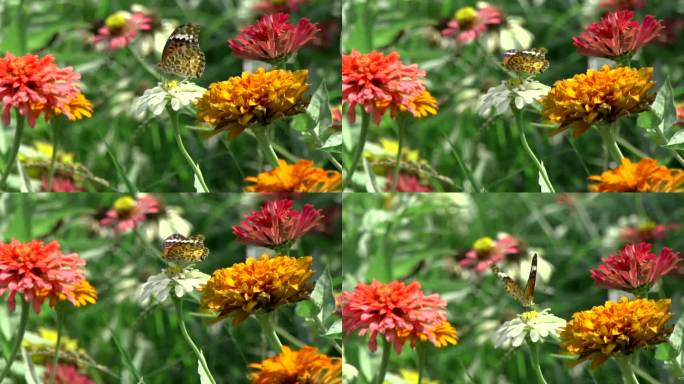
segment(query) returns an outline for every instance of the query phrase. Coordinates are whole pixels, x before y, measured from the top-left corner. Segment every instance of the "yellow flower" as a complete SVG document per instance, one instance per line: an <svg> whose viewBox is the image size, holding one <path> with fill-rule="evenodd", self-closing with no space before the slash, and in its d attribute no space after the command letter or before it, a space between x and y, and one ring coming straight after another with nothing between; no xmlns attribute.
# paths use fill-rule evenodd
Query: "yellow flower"
<svg viewBox="0 0 684 384"><path fill-rule="evenodd" d="M85 117L89 118L92 117L93 109L91 102L82 94L78 94L78 95L70 100L65 106L65 111L59 110L59 109L54 111L58 114L62 114L64 112L69 115L70 115L69 120L73 121L82 119Z"/></svg>
<svg viewBox="0 0 684 384"><path fill-rule="evenodd" d="M623 296L618 302L608 301L602 306L596 306L589 310L574 313L571 319L560 333L562 350L580 356L575 364L588 359L592 360L592 368L596 368L606 360L617 353L630 354L640 348L665 342L673 329L666 324L672 316L670 312L671 300L667 299L660 300L638 299L630 300Z"/></svg>
<svg viewBox="0 0 684 384"><path fill-rule="evenodd" d="M73 306L78 307L84 306L90 304L95 304L97 301L97 291L87 280L83 280L77 285L73 288L73 292L75 296L76 303ZM66 296L65 298L60 297L61 300L65 300Z"/></svg>
<svg viewBox="0 0 684 384"><path fill-rule="evenodd" d="M405 384L418 384L419 374L417 371L410 370L404 369L400 369L400 374L402 379ZM422 384L440 384L439 381L431 380L427 379L423 377L422 380ZM390 383L387 381L385 381L385 384Z"/></svg>
<svg viewBox="0 0 684 384"><path fill-rule="evenodd" d="M414 108L416 112L414 117L419 118L427 117L429 115L435 115L438 113L439 109L437 101L430 93L430 92L426 90L408 103ZM399 110L405 111L409 110L405 106L401 105Z"/></svg>
<svg viewBox="0 0 684 384"><path fill-rule="evenodd" d="M342 362L341 358L332 357L319 353L316 347L304 346L298 351L293 351L287 346L283 346L282 352L278 355L264 360L260 363L253 364L249 367L257 370L248 376L253 384L273 384L282 383L305 384L342 384Z"/></svg>
<svg viewBox="0 0 684 384"><path fill-rule="evenodd" d="M307 160L300 160L295 164L290 165L285 160L279 160L278 167L270 171L263 172L255 176L250 176L245 178L246 182L255 184L246 187L245 192L329 192L340 191L341 181L341 174L336 171L327 171L321 168L315 167L313 161Z"/></svg>
<svg viewBox="0 0 684 384"><path fill-rule="evenodd" d="M44 155L46 159L51 159L53 152L53 146L52 144L40 141L35 141L34 146L35 150L42 155ZM69 164L74 163L74 157L73 153L63 151L58 149L56 157L56 161L60 163Z"/></svg>
<svg viewBox="0 0 684 384"><path fill-rule="evenodd" d="M51 360L54 355L54 349L57 339L57 331L51 328L39 327L37 335L29 333L22 342L22 346L28 351L32 361L36 364L43 364ZM78 341L62 334L60 342L60 359L64 361L79 361L77 360L85 361L87 356L84 350L78 346Z"/></svg>
<svg viewBox="0 0 684 384"><path fill-rule="evenodd" d="M589 70L584 74L579 74L570 79L557 81L547 96L543 97L540 101L543 106L542 117L551 122L561 124L553 134L559 133L569 128L573 128L573 136L577 137L590 128L592 124L612 122L623 116L637 113L647 110L653 101L655 96L648 93L655 84L651 79L653 72L653 68L646 68L636 69L625 67L611 68L606 64L601 70Z"/></svg>
<svg viewBox="0 0 684 384"><path fill-rule="evenodd" d="M131 212L136 208L137 204L136 200L130 196L124 196L116 199L113 205L114 210L121 215L127 214Z"/></svg>
<svg viewBox="0 0 684 384"><path fill-rule="evenodd" d="M310 256L298 258L283 256L271 257L264 253L259 260L250 258L243 263L239 263L227 268L216 270L206 284L198 289L202 294L201 305L219 314L218 320L230 315L233 315L233 325L238 325L253 313L272 311L281 305L292 303L307 299L313 287L309 280L313 276L313 272L310 268L312 261Z"/></svg>
<svg viewBox="0 0 684 384"><path fill-rule="evenodd" d="M597 183L589 185L590 192L684 192L684 171L679 169L669 169L666 167L658 164L656 160L649 158L644 158L637 163L633 163L627 158L623 158L620 166L614 169L605 171L600 175L592 175L588 179Z"/></svg>
<svg viewBox="0 0 684 384"><path fill-rule="evenodd" d="M253 125L267 124L276 119L298 114L305 110L307 103L304 97L305 92L309 89L309 85L305 83L308 75L308 70L291 71L276 69L267 71L260 67L255 73L243 72L241 76L232 77L226 81L217 82L210 85L208 91L196 102L198 118L214 127L216 132L223 130L227 130L231 139L237 136L245 129Z"/></svg>
<svg viewBox="0 0 684 384"><path fill-rule="evenodd" d="M429 335L426 335L424 341L428 341L429 337L434 337L437 343L436 345L439 349L447 346L450 344L454 345L458 344L459 340L456 330L447 320L438 324L429 331ZM423 340L423 337L420 338Z"/></svg>

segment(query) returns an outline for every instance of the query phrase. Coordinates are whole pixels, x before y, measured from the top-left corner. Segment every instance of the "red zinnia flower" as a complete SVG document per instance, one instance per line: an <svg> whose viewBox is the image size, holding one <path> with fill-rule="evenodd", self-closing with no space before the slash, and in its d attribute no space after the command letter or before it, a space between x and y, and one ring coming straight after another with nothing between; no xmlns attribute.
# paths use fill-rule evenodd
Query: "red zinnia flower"
<svg viewBox="0 0 684 384"><path fill-rule="evenodd" d="M411 102L425 91L425 86L419 81L425 77L425 72L416 65L405 65L400 62L400 55L396 52L392 52L386 56L382 53L375 51L368 54L362 54L353 49L350 55L342 55L342 90L343 104L348 103L347 115L350 122L354 123L356 114L355 110L356 104L361 105L366 112L371 114L375 123L379 124L383 114L389 109L393 118L400 110L407 110L415 116L417 112L415 106Z"/></svg>
<svg viewBox="0 0 684 384"><path fill-rule="evenodd" d="M431 187L421 184L420 180L414 175L406 174L399 173L396 188L396 192L431 192ZM389 173L387 178L386 191L390 191L393 183L393 172Z"/></svg>
<svg viewBox="0 0 684 384"><path fill-rule="evenodd" d="M608 13L600 22L589 25L585 31L581 33L579 37L573 37L573 44L577 47L578 53L588 56L615 58L633 54L658 36L663 28L663 24L650 15L646 16L642 24L632 20L634 12L627 10Z"/></svg>
<svg viewBox="0 0 684 384"><path fill-rule="evenodd" d="M504 233L499 233L496 240L486 236L475 241L472 248L465 253L465 258L459 261L459 265L463 268L469 268L479 273L486 271L489 267L502 261L509 255L515 255L521 253L521 243L519 239Z"/></svg>
<svg viewBox="0 0 684 384"><path fill-rule="evenodd" d="M645 286L649 287L659 279L677 267L679 254L664 247L659 256L651 252L651 244L643 242L638 244L629 244L623 247L617 255L610 255L602 260L602 264L596 269L590 269L591 275L598 287L611 289L628 290L634 290Z"/></svg>
<svg viewBox="0 0 684 384"><path fill-rule="evenodd" d="M498 25L502 23L502 12L497 8L487 5L476 9L468 6L460 9L455 13L454 18L448 23L448 27L441 32L444 37L455 36L459 43L466 43L474 40L487 31L490 25Z"/></svg>
<svg viewBox="0 0 684 384"><path fill-rule="evenodd" d="M138 223L145 221L149 215L159 213L160 209L160 201L153 197L148 195L142 195L137 200L129 196L125 196L118 199L114 202L114 207L106 212L105 217L100 220L101 225L107 227L113 227L115 232L120 233L135 229Z"/></svg>
<svg viewBox="0 0 684 384"><path fill-rule="evenodd" d="M269 201L265 203L260 211L254 211L243 216L247 219L232 227L233 232L241 243L273 248L285 245L289 246L294 241L320 224L323 217L321 210L317 210L310 204L305 204L300 212L292 208L293 201L288 199Z"/></svg>
<svg viewBox="0 0 684 384"><path fill-rule="evenodd" d="M301 5L307 2L307 0L263 0L254 6L254 9L258 12L264 14L268 14L280 12L287 13L294 12L298 12Z"/></svg>
<svg viewBox="0 0 684 384"><path fill-rule="evenodd" d="M76 185L73 180L67 177L60 177L54 176L52 182L51 189L52 190L48 192L82 192L85 190L81 187ZM41 181L40 192L47 192L48 184L48 177L43 177Z"/></svg>
<svg viewBox="0 0 684 384"><path fill-rule="evenodd" d="M667 224L659 224L651 220L645 220L636 226L623 228L620 233L620 239L631 242L646 242L664 239L667 231L679 229L679 224L675 223Z"/></svg>
<svg viewBox="0 0 684 384"><path fill-rule="evenodd" d="M36 119L44 112L46 121L50 118L53 112L59 111L71 119L73 117L67 104L80 93L79 87L73 83L82 77L70 67L59 68L55 63L53 55L47 55L43 58L30 54L18 57L7 51L4 58L0 57L0 100L3 106L2 121L6 127L10 122L10 108L15 107L20 114L27 117L29 126L34 127Z"/></svg>
<svg viewBox="0 0 684 384"><path fill-rule="evenodd" d="M405 342L410 340L413 346L417 340L426 339L438 347L443 340L436 329L446 321L446 302L437 294L425 295L420 289L420 283L414 281L407 285L400 281L394 281L388 284L383 284L375 280L370 284L359 283L353 292L343 292L338 300L342 308L343 328L346 334L350 334L359 329L360 337L370 332L369 349L374 352L377 348L377 335L381 334L387 341L393 345L396 352L400 353Z"/></svg>
<svg viewBox="0 0 684 384"><path fill-rule="evenodd" d="M288 23L289 15L285 13L277 13L264 16L254 24L242 29L236 39L229 41L230 48L236 56L245 59L269 61L286 58L293 54L299 49L313 39L318 29L316 25L311 23L307 18L300 19L297 25Z"/></svg>
<svg viewBox="0 0 684 384"><path fill-rule="evenodd" d="M124 11L120 11L109 16L105 21L105 25L99 28L96 35L94 36L93 41L96 46L104 46L104 50L111 51L128 46L137 36L140 31L148 30L152 29L152 19L141 12L137 12L129 13Z"/></svg>
<svg viewBox="0 0 684 384"><path fill-rule="evenodd" d="M54 383L57 384L95 384L95 382L88 376L79 372L76 366L68 364L61 364L61 363L57 365ZM44 381L48 382L51 375L52 368L52 364L47 364L46 367L47 368L44 377Z"/></svg>
<svg viewBox="0 0 684 384"><path fill-rule="evenodd" d="M66 255L62 253L58 242L54 241L46 244L38 240L23 243L13 239L10 243L0 243L0 296L9 290L8 307L11 312L16 308L15 295L23 295L25 301L32 303L35 312L39 313L43 302L49 298L51 307L58 300L68 300L76 306L80 305L76 296L76 287L85 280L84 271L85 262L75 253Z"/></svg>

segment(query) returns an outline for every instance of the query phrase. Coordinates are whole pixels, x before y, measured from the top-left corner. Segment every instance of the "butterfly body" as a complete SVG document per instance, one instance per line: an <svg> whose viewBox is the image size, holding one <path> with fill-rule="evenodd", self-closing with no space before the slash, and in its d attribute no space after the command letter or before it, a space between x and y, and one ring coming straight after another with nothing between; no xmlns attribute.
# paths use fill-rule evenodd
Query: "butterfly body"
<svg viewBox="0 0 684 384"><path fill-rule="evenodd" d="M200 235L187 237L179 234L173 234L165 239L163 245L163 258L168 261L186 263L194 263L203 260L209 253L209 249L204 244L204 236Z"/></svg>
<svg viewBox="0 0 684 384"><path fill-rule="evenodd" d="M530 48L532 49L520 50L506 50L503 55L502 64L508 69L513 71L526 73L531 75L544 72L549 66L549 62L546 58L545 55L547 51L545 48Z"/></svg>
<svg viewBox="0 0 684 384"><path fill-rule="evenodd" d="M199 45L199 26L192 24L183 24L175 29L168 39L164 47L161 60L158 65L161 70L167 73L188 79L200 77L204 71L205 65L205 56Z"/></svg>
<svg viewBox="0 0 684 384"><path fill-rule="evenodd" d="M537 255L535 254L532 259L531 266L527 282L524 290L509 276L495 265L491 266L492 271L496 273L498 278L503 281L506 291L517 300L525 307L532 307L534 303L533 297L535 288L537 269Z"/></svg>

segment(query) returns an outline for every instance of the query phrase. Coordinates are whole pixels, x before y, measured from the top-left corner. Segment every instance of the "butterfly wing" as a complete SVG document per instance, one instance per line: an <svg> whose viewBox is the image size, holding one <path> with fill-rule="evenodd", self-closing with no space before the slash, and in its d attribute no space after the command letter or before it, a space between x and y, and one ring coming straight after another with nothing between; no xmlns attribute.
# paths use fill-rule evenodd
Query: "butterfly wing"
<svg viewBox="0 0 684 384"><path fill-rule="evenodd" d="M199 26L192 24L185 24L176 28L167 40L162 53L162 58L158 66L162 70L167 73L186 78L196 78L202 75L205 67L205 56L199 45Z"/></svg>
<svg viewBox="0 0 684 384"><path fill-rule="evenodd" d="M537 256L535 253L532 259L531 266L527 282L525 289L524 296L525 302L531 304L533 303L533 299L536 282L537 268Z"/></svg>
<svg viewBox="0 0 684 384"><path fill-rule="evenodd" d="M534 304L533 298L535 286L537 269L537 255L535 254L532 259L532 263L526 286L524 290L508 275L495 265L490 266L492 271L496 273L497 277L501 279L507 292L524 306L529 307Z"/></svg>

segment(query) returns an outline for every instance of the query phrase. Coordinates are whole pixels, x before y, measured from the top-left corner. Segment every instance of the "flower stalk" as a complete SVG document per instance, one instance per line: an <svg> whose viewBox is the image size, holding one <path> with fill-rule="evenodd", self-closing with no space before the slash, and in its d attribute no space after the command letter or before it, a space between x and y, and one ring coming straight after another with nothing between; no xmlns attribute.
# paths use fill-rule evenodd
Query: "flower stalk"
<svg viewBox="0 0 684 384"><path fill-rule="evenodd" d="M397 118L398 140L398 147L393 177L391 188L391 192L394 193L396 190L400 169L402 153L403 145L403 136L404 136L406 117L405 119L404 114L400 114Z"/></svg>
<svg viewBox="0 0 684 384"><path fill-rule="evenodd" d="M167 109L169 113L174 130L176 142L181 152L191 167L200 184L202 188L203 192L209 193L210 191L207 186L201 171L197 163L193 159L185 147L183 142L181 133L179 120L179 116L178 112L173 110L169 105Z"/></svg>
<svg viewBox="0 0 684 384"><path fill-rule="evenodd" d="M418 356L418 379L416 384L422 384L422 380L424 376L424 374L426 363L427 354L426 345L423 343L419 343L416 349Z"/></svg>
<svg viewBox="0 0 684 384"><path fill-rule="evenodd" d="M343 182L342 187L342 191L346 188L350 182L362 156L363 151L367 138L368 131L370 123L370 115L366 112L362 110L362 116L361 129L358 143L352 159L351 167L348 169L347 174Z"/></svg>
<svg viewBox="0 0 684 384"><path fill-rule="evenodd" d="M619 366L624 384L639 384L634 371L631 361L630 357L626 356L615 356L615 360Z"/></svg>
<svg viewBox="0 0 684 384"><path fill-rule="evenodd" d="M617 126L617 121L612 124L605 124L597 127L599 133L604 143L606 149L614 159L619 163L621 163L623 156L619 147L617 143L615 133Z"/></svg>
<svg viewBox="0 0 684 384"><path fill-rule="evenodd" d="M389 363L389 361L391 350L391 346L389 342L383 336L383 352L380 365L378 372L378 375L375 381L375 384L383 384L386 374Z"/></svg>
<svg viewBox="0 0 684 384"><path fill-rule="evenodd" d="M272 321L272 317L270 313L262 313L260 314L255 314L255 316L260 325L264 335L268 341L273 350L279 353L282 351L282 344L277 334L274 326Z"/></svg>
<svg viewBox="0 0 684 384"><path fill-rule="evenodd" d="M25 122L24 118L20 114L17 109L16 114L17 120L13 145L10 151L7 164L5 169L0 180L0 190L5 190L6 186L6 182L11 171L16 163L18 153L24 131Z"/></svg>
<svg viewBox="0 0 684 384"><path fill-rule="evenodd" d="M254 134L260 148L264 156L274 168L278 166L278 157L274 149L268 136L268 126L257 126L251 129Z"/></svg>
<svg viewBox="0 0 684 384"><path fill-rule="evenodd" d="M202 368L212 384L216 384L216 381L213 377L203 354L194 342L187 331L183 316L182 299L174 295L172 295L176 309L176 313L182 334L187 343L193 350Z"/></svg>
<svg viewBox="0 0 684 384"><path fill-rule="evenodd" d="M532 343L532 345L529 343L527 344L532 366L538 381L541 384L547 384L540 366L539 353L539 347L536 343Z"/></svg>
<svg viewBox="0 0 684 384"><path fill-rule="evenodd" d="M55 345L55 350L52 363L52 368L49 379L48 383L53 384L56 376L58 361L59 363L60 345L62 336L62 332L64 316L64 309L62 303L57 303L56 307L57 325L56 324L57 337Z"/></svg>
<svg viewBox="0 0 684 384"><path fill-rule="evenodd" d="M547 188L551 193L555 193L555 189L553 186L545 169L532 150L527 141L523 121L523 111L519 110L512 104L512 108L514 112L516 125L520 134L522 146L534 163L545 184Z"/></svg>
<svg viewBox="0 0 684 384"><path fill-rule="evenodd" d="M30 305L29 303L22 299L22 304L20 321L17 332L11 352L9 357L3 370L0 374L0 384L9 373L13 364L13 363L16 358L21 345L26 328L29 313Z"/></svg>
<svg viewBox="0 0 684 384"><path fill-rule="evenodd" d="M47 188L46 192L52 192L52 185L54 177L57 154L59 147L59 131L61 119L56 117L51 120L51 124L53 129L53 135L52 152L49 169L48 176L48 181Z"/></svg>

